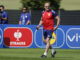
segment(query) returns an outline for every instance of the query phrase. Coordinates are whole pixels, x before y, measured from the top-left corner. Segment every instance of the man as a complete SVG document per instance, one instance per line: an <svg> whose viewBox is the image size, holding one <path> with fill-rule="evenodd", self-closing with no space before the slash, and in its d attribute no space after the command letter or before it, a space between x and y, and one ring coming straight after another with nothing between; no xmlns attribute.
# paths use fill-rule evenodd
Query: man
<svg viewBox="0 0 80 60"><path fill-rule="evenodd" d="M4 10L4 6L2 5L0 5L0 24L8 24L8 15L7 14Z"/></svg>
<svg viewBox="0 0 80 60"><path fill-rule="evenodd" d="M30 15L27 11L27 7L25 7L24 6L23 11L20 16L20 19L19 24L22 25L29 25L31 21L29 20L31 20L31 16Z"/></svg>
<svg viewBox="0 0 80 60"><path fill-rule="evenodd" d="M47 54L50 47L52 50L52 52L51 57L55 57L53 56L57 53L56 52L50 45L50 40L52 36L52 32L57 29L60 23L60 19L58 15L57 14L56 15L54 11L50 9L50 3L48 2L47 1L44 5L45 11L42 12L42 17L38 26L37 27L38 30L43 23L43 33L45 41L44 41L46 44L46 48L44 54L41 56L42 58L47 57ZM54 26L54 17L57 21L57 24L55 28Z"/></svg>

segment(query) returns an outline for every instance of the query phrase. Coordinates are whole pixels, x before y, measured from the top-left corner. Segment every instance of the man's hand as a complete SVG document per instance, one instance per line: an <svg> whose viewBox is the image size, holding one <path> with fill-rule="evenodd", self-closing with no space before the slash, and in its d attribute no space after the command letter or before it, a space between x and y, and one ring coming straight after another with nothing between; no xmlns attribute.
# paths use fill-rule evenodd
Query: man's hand
<svg viewBox="0 0 80 60"><path fill-rule="evenodd" d="M35 28L38 30L39 30L40 26L39 25Z"/></svg>
<svg viewBox="0 0 80 60"><path fill-rule="evenodd" d="M52 29L55 30L58 28L58 27L57 26Z"/></svg>

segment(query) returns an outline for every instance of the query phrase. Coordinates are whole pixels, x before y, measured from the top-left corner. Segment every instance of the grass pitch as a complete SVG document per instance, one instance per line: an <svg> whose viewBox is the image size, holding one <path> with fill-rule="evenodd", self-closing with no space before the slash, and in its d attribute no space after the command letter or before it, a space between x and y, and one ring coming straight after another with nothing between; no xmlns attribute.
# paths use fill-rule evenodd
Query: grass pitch
<svg viewBox="0 0 80 60"><path fill-rule="evenodd" d="M80 60L80 49L56 49L57 53L54 58L49 57L51 56L51 50L49 50L49 52L47 56L47 58L41 58L40 56L43 54L44 50L45 49L33 48L26 48L20 49L22 48L18 49L10 49L12 48L8 49L9 48L5 49L7 48L3 49L0 49L0 60Z"/></svg>

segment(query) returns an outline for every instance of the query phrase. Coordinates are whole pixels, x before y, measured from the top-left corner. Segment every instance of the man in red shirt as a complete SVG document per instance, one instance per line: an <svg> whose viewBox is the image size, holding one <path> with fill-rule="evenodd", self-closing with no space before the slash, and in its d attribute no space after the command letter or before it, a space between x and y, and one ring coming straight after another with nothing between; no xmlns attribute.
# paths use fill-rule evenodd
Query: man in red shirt
<svg viewBox="0 0 80 60"><path fill-rule="evenodd" d="M56 11L51 10L50 7L50 3L48 2L47 1L44 5L45 10L42 12L42 17L38 26L37 27L38 30L43 23L43 33L45 41L44 39L44 41L46 44L46 48L44 53L41 57L43 58L48 56L47 55L48 51L51 46L50 45L50 40L52 37L52 32L57 29L59 24L60 24L60 20L59 16L54 12ZM56 52L52 47L52 50L51 57L55 57L53 56L57 53ZM54 27L54 19L58 20L57 21L56 27Z"/></svg>

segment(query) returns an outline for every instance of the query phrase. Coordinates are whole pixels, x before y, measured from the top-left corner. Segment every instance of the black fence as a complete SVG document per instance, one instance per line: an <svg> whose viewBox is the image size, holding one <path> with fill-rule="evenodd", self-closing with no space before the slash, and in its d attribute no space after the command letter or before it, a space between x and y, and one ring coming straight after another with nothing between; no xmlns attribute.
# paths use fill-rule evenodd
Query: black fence
<svg viewBox="0 0 80 60"><path fill-rule="evenodd" d="M6 11L8 15L8 23L11 24L18 24L21 11L19 10L6 10Z"/></svg>
<svg viewBox="0 0 80 60"><path fill-rule="evenodd" d="M80 25L80 11L60 11L61 23L61 25Z"/></svg>
<svg viewBox="0 0 80 60"><path fill-rule="evenodd" d="M61 20L61 25L80 25L80 11L65 11L61 10L57 13L59 13ZM21 11L19 10L6 10L8 14L8 17L9 19L8 18L9 24L18 24ZM31 15L31 24L38 24L41 17L41 11L39 10L32 10L30 11Z"/></svg>

